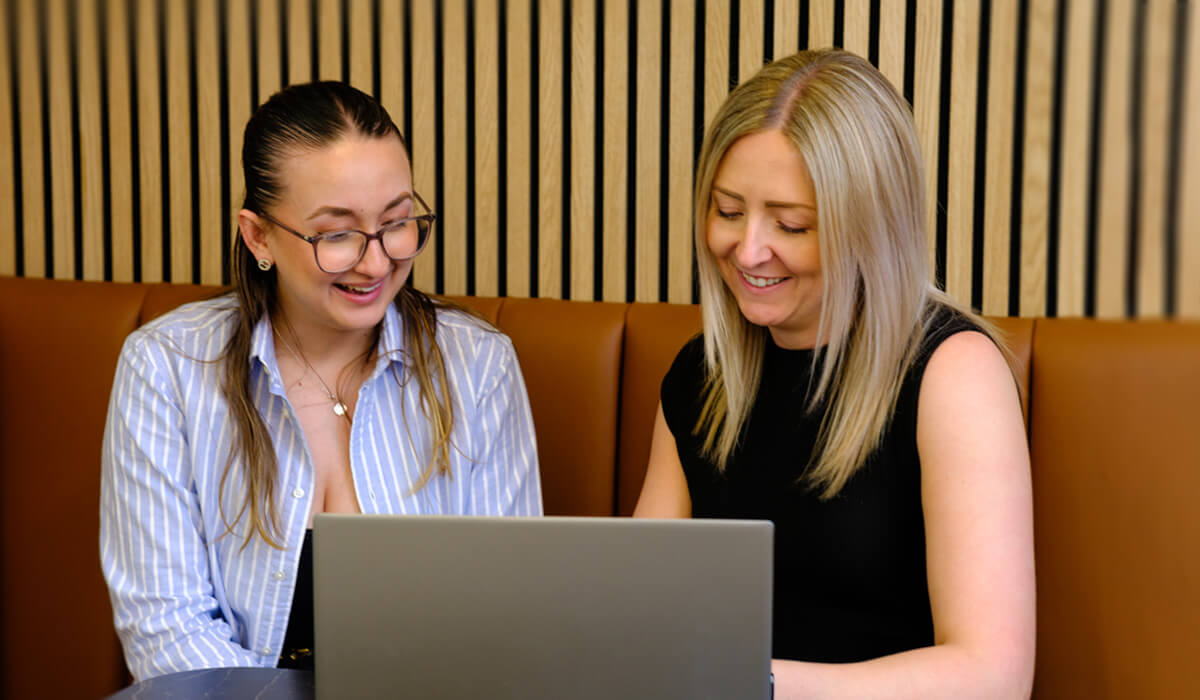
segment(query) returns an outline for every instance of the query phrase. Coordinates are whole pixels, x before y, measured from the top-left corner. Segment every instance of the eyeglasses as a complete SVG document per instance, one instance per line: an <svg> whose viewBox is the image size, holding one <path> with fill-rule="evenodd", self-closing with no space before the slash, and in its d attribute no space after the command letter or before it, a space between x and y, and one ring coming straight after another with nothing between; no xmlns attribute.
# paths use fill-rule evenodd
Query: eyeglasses
<svg viewBox="0 0 1200 700"><path fill-rule="evenodd" d="M408 217L387 223L373 233L350 229L335 231L314 236L308 236L280 222L264 212L259 214L266 220L312 245L316 263L322 271L332 274L343 272L356 266L364 256L371 240L378 240L384 253L393 261L409 260L419 254L428 241L436 216L420 196L414 192L414 197L427 213L423 215Z"/></svg>

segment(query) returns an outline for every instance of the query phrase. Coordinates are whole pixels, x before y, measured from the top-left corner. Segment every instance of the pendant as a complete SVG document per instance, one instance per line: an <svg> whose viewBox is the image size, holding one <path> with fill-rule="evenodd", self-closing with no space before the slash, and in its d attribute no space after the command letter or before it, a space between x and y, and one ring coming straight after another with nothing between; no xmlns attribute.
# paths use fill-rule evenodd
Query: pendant
<svg viewBox="0 0 1200 700"><path fill-rule="evenodd" d="M347 411L347 408L344 403L338 401L333 404L333 411L336 415L341 416L345 415Z"/></svg>

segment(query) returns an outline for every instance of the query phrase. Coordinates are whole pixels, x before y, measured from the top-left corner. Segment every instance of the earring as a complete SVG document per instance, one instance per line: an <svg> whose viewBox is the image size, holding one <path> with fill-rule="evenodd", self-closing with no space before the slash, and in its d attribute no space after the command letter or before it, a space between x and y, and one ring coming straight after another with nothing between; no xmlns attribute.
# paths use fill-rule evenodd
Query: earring
<svg viewBox="0 0 1200 700"><path fill-rule="evenodd" d="M273 263L268 259L258 259L257 265L260 270L265 272L271 270Z"/></svg>

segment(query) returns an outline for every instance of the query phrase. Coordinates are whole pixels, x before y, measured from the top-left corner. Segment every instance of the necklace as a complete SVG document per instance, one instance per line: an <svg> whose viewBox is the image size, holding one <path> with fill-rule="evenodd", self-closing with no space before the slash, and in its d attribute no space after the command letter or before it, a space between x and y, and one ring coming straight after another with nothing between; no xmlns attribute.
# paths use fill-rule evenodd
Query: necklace
<svg viewBox="0 0 1200 700"><path fill-rule="evenodd" d="M277 333L278 336L288 352L301 361L304 365L317 379L329 399L333 404L332 409L335 414L339 416L343 416L350 420L349 411L347 406L333 391L311 364L307 361L306 357L295 349L282 333Z"/></svg>

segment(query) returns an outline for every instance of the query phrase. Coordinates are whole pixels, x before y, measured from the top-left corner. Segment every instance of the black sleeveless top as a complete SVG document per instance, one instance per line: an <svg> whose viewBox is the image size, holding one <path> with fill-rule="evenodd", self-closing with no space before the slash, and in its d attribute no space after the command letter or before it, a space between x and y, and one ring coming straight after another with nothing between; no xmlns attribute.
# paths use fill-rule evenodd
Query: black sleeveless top
<svg viewBox="0 0 1200 700"><path fill-rule="evenodd" d="M313 670L314 664L313 561L313 532L310 528L306 530L301 552L293 598L283 648L278 664L280 668Z"/></svg>
<svg viewBox="0 0 1200 700"><path fill-rule="evenodd" d="M921 378L932 351L954 332L977 329L969 320L945 308L935 316L915 364L906 375L894 418L877 450L834 498L824 502L800 480L815 444L824 407L806 415L806 390L816 379L811 371L812 350L783 350L768 339L759 389L741 438L723 474L700 455L701 439L692 434L703 401L704 365L702 336L695 337L680 351L662 384L661 398L666 421L675 439L691 497L693 517L770 519L775 525L773 657L818 662L855 662L933 644L933 628L926 576L925 542L920 487L921 475L916 443L917 401Z"/></svg>

